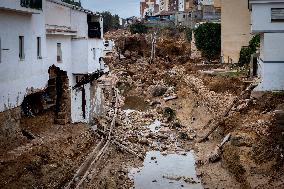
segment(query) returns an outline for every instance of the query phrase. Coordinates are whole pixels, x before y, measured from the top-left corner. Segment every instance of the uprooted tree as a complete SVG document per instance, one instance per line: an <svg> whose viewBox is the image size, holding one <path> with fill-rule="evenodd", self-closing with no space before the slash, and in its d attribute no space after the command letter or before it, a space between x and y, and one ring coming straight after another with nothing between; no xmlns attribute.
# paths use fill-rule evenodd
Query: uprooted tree
<svg viewBox="0 0 284 189"><path fill-rule="evenodd" d="M201 25L194 31L194 33L196 46L199 51L201 51L203 57L208 58L206 59L211 60L216 59L220 57L221 49L221 25L217 23L206 23Z"/></svg>

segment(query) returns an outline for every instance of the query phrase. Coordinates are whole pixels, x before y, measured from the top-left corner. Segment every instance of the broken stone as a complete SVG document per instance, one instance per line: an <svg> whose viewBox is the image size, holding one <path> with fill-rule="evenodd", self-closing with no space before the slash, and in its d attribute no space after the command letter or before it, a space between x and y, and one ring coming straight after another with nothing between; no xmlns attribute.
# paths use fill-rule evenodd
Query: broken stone
<svg viewBox="0 0 284 189"><path fill-rule="evenodd" d="M167 90L167 88L162 86L155 86L152 90L152 95L153 97L157 97L161 96L165 94Z"/></svg>
<svg viewBox="0 0 284 189"><path fill-rule="evenodd" d="M124 53L124 55L126 58L130 58L131 56L131 52L128 50L127 49Z"/></svg>
<svg viewBox="0 0 284 189"><path fill-rule="evenodd" d="M179 134L179 138L183 140L188 140L189 138L188 134L184 132L180 132Z"/></svg>

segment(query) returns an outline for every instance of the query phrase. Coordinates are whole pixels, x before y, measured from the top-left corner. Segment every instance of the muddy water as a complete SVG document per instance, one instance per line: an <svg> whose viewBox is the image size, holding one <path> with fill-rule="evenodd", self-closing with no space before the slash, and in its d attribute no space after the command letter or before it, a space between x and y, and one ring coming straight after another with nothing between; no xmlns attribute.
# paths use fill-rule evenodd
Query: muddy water
<svg viewBox="0 0 284 189"><path fill-rule="evenodd" d="M198 177L196 176L195 165L195 159L193 151L182 154L184 155L174 154L163 155L158 151L151 151L147 152L145 160L142 168L134 168L130 170L129 177L134 180L134 184L133 189L178 189L182 188L193 189L201 189L203 188Z"/></svg>
<svg viewBox="0 0 284 189"><path fill-rule="evenodd" d="M127 96L126 98L125 96L124 106L122 107L124 110L129 109L133 110L144 111L148 109L149 107L148 103L146 102L145 102L144 98L142 98L138 96Z"/></svg>

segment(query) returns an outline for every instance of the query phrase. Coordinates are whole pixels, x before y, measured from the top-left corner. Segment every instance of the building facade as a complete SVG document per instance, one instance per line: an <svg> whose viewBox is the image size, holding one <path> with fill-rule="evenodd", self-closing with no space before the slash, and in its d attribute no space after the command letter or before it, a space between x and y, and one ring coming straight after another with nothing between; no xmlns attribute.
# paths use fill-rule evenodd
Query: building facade
<svg viewBox="0 0 284 189"><path fill-rule="evenodd" d="M16 0L1 0L0 5L0 82L0 112L20 106L24 99L25 95L31 94L45 87L48 77L47 67L44 61L47 55L46 52L46 42L44 18L44 13L42 9L45 2L41 2L37 5L32 6L24 4L24 1Z"/></svg>
<svg viewBox="0 0 284 189"><path fill-rule="evenodd" d="M141 0L140 3L140 16L141 18L145 18L145 16L153 16L159 12L159 4L156 3L156 0Z"/></svg>
<svg viewBox="0 0 284 189"><path fill-rule="evenodd" d="M221 0L221 45L222 63L237 63L239 59L240 53L241 48L248 45L251 38L252 37L250 29L250 13L248 9L248 4L247 0Z"/></svg>
<svg viewBox="0 0 284 189"><path fill-rule="evenodd" d="M284 69L284 9L284 0L268 0L264 1L258 0L250 0L249 2L251 13L251 30L253 34L259 34L261 39L260 42L260 55L258 59L257 73L260 78L260 82L255 90L259 91L276 90L284 90L284 75L283 77Z"/></svg>
<svg viewBox="0 0 284 189"><path fill-rule="evenodd" d="M2 89L0 93L1 107L0 112L21 106L24 113L31 114L35 113L43 109L53 107L55 110L55 121L60 124L65 124L68 122L90 122L93 116L96 112L95 108L101 99L96 99L96 90L100 90L93 86L93 82L102 72L104 65L102 60L104 47L103 40L103 21L101 17L88 10L65 3L59 0L37 0L29 2L26 0L4 0L0 2L0 25L1 29L0 34L1 42L0 85ZM31 101L37 98L41 105L40 107L34 107L33 104L39 104Z"/></svg>

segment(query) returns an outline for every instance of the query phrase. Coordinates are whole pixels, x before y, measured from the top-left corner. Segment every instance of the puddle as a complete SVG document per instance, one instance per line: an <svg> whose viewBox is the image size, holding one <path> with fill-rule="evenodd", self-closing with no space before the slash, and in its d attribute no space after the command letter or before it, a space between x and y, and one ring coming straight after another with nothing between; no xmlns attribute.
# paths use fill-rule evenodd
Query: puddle
<svg viewBox="0 0 284 189"><path fill-rule="evenodd" d="M122 108L125 110L129 109L133 110L144 111L148 109L149 108L148 103L143 100L145 99L137 96L128 96L125 98L124 105Z"/></svg>
<svg viewBox="0 0 284 189"><path fill-rule="evenodd" d="M143 167L130 170L129 177L134 180L134 185L133 189L178 189L182 188L193 189L203 189L199 179L196 175L195 166L195 159L193 151L186 153L183 155L175 154L171 154L164 156L158 151L151 151L147 152L145 160L144 159Z"/></svg>
<svg viewBox="0 0 284 189"><path fill-rule="evenodd" d="M154 120L156 121L151 124L145 127L148 128L151 132L156 133L161 129L161 122L158 120Z"/></svg>

